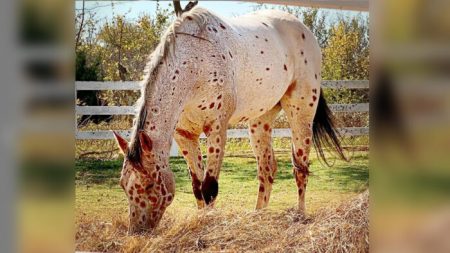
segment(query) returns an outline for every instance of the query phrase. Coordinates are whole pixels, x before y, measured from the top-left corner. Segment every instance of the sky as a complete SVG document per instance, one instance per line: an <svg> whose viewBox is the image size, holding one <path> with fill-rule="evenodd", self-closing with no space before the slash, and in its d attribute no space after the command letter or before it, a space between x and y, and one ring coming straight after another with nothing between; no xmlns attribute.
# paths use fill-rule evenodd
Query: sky
<svg viewBox="0 0 450 253"><path fill-rule="evenodd" d="M95 7L96 17L102 24L106 20L110 20L114 15L121 14L125 14L128 21L136 20L141 14L148 14L151 16L155 13L157 1L85 1L85 9L90 9ZM250 12L252 12L257 4L237 1L199 1L198 5L206 8L222 16L231 17L241 15ZM332 10L324 10L323 11L327 12L327 16L336 17L339 15L356 15L360 12ZM171 10L174 8L168 5L172 3L172 1L160 1L160 5L163 9L168 8ZM75 1L75 9L81 9L82 5L82 1ZM189 1L181 1L181 5L184 7ZM114 7L110 4L113 3Z"/></svg>

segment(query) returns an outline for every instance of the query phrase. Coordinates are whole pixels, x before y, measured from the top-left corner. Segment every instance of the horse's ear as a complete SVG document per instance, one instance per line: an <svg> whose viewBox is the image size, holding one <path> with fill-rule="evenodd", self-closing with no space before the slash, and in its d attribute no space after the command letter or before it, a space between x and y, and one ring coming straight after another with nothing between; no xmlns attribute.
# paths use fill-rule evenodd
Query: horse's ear
<svg viewBox="0 0 450 253"><path fill-rule="evenodd" d="M190 11L191 9L195 7L198 3L198 1L197 0L195 1L189 1L189 2L185 7L183 11L184 12Z"/></svg>
<svg viewBox="0 0 450 253"><path fill-rule="evenodd" d="M139 137L141 148L144 152L151 152L152 148L152 142L150 138L144 131L140 131L139 133Z"/></svg>
<svg viewBox="0 0 450 253"><path fill-rule="evenodd" d="M126 154L128 149L128 142L115 131L113 131L113 133L120 149L123 154Z"/></svg>
<svg viewBox="0 0 450 253"><path fill-rule="evenodd" d="M181 6L180 0L174 0L173 2L175 13L177 17L181 16L182 12L183 12L183 10Z"/></svg>

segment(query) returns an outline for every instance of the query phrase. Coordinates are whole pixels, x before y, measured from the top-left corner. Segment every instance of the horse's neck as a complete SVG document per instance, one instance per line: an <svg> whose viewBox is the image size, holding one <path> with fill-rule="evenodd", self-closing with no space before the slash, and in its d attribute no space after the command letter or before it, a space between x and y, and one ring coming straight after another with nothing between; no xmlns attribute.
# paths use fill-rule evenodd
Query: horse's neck
<svg viewBox="0 0 450 253"><path fill-rule="evenodd" d="M160 67L158 75L156 79L148 89L150 89L145 98L144 105L146 108L147 113L145 118L144 129L146 131L153 141L155 146L165 150L169 149L173 134L180 115L187 100L190 96L190 86L193 86L192 81L188 81L184 75L182 70L177 62L168 63L164 62Z"/></svg>

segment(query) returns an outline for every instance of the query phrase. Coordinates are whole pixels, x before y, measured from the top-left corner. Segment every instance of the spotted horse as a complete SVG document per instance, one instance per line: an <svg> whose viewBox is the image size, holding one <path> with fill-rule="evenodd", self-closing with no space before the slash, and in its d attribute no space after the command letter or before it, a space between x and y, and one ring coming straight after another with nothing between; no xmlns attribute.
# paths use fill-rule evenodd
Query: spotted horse
<svg viewBox="0 0 450 253"><path fill-rule="evenodd" d="M271 134L274 120L281 109L285 111L292 131L292 156L293 172L298 189L298 207L301 213L305 211L305 193L309 172L308 168L310 148L313 142L321 155L323 145L331 146L343 157L337 133L334 127L331 114L320 89L321 52L318 44L312 33L291 14L274 10L265 10L229 19L222 18L207 10L197 6L180 15L167 30L155 51L151 54L142 86L141 96L130 142L115 133L116 140L125 157L121 174L120 183L129 200L130 234L154 230L165 210L173 202L175 191L174 176L169 167L169 152L172 139L176 140L188 165L192 181L193 192L199 208L213 205L219 191L218 181L227 137L227 125L242 122L248 122L251 143L257 162L259 185L256 209L265 208L268 204L277 169ZM206 163L199 147L199 135L203 132L207 138Z"/></svg>

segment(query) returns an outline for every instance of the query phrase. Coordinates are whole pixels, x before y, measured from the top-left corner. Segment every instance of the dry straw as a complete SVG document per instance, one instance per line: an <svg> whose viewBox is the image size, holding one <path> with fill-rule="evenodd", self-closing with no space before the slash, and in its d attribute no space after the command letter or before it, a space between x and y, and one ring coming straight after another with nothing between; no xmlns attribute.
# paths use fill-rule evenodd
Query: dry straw
<svg viewBox="0 0 450 253"><path fill-rule="evenodd" d="M192 252L198 251L213 252L369 252L369 246L369 199L369 193L367 191L341 204L337 208L326 207L307 217L299 215L294 208L279 212L265 210L261 211L250 211L239 208L231 208L227 209L219 208L192 213L168 213L158 229L152 235L132 236L126 236L126 217L112 218L113 223L104 223L95 221L95 217L81 217L77 223L77 250L89 251L118 252Z"/></svg>

